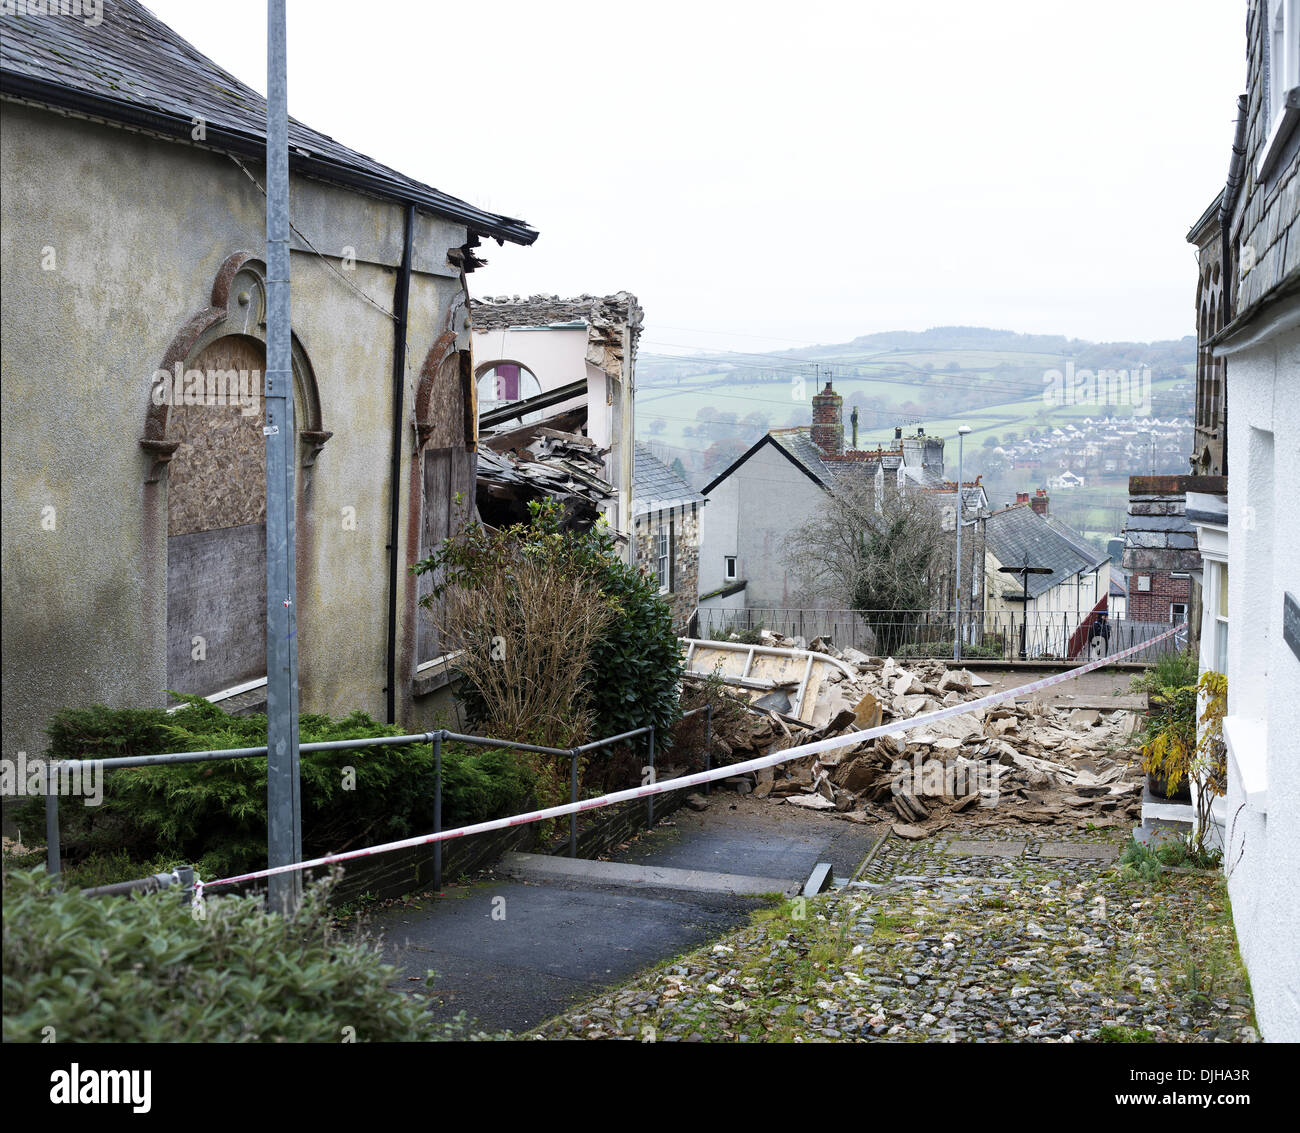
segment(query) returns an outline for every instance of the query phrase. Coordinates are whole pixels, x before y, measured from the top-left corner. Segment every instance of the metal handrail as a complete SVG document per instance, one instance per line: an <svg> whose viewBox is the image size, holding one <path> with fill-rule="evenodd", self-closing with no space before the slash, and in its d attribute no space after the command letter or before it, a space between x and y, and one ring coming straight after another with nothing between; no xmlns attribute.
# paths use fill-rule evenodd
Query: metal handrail
<svg viewBox="0 0 1300 1133"><path fill-rule="evenodd" d="M570 757L571 802L577 803L579 760L585 754L644 735L648 737L648 771L654 776L655 726L651 724L570 748L557 748L452 732L446 729L396 736L301 743L300 752L351 750L385 746L394 747L431 743L435 761L433 833L442 831L442 745L445 740L486 748L502 748L556 756ZM54 759L45 763L45 806L47 845L47 874L57 878L61 871L61 847L57 793L52 787L57 768L89 763L106 770L204 762L212 760L266 757L268 747L258 747L79 760ZM92 895L110 895L154 889L170 883L171 874L163 874L83 891ZM711 769L711 740L713 707L711 703L682 713L681 719L706 711L705 770ZM434 842L434 888L442 888L442 842ZM577 857L577 813L570 816L569 857ZM647 824L653 825L654 797L647 797Z"/></svg>

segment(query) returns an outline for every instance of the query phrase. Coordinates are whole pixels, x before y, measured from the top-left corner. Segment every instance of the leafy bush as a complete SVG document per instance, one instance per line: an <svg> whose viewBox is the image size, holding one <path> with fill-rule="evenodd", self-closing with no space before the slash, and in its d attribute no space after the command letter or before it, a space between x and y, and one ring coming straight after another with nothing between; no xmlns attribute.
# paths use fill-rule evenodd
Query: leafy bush
<svg viewBox="0 0 1300 1133"><path fill-rule="evenodd" d="M1147 721L1143 735L1142 753L1144 770L1156 778L1164 780L1168 793L1173 794L1189 776L1196 744L1197 690L1195 684L1178 687L1166 686L1152 693Z"/></svg>
<svg viewBox="0 0 1300 1133"><path fill-rule="evenodd" d="M562 512L555 500L530 503L531 521L491 533L472 523L412 569L417 573L433 572L439 580L424 604L432 610L443 604L439 617L451 643L465 651L456 663L466 682L463 701L474 724L504 738L561 747L654 724L660 744L665 744L680 714L678 691L683 664L670 608L648 577L619 558L615 536L604 523L584 532L560 529Z"/></svg>
<svg viewBox="0 0 1300 1133"><path fill-rule="evenodd" d="M112 771L104 775L104 801L98 808L64 804L61 810L63 851L73 860L126 854L137 863L163 858L196 863L201 878L212 878L262 867L266 859L267 759L253 757ZM310 857L403 837L432 828L435 766L430 744L305 753L300 758L304 851ZM72 709L57 713L49 729L52 758L76 759L263 746L266 741L266 716L232 717L200 697L184 697L185 707L170 715L162 710ZM443 750L443 812L448 827L495 817L517 808L533 792L533 775L511 751L468 749L449 744ZM399 730L359 712L337 721L322 715L300 715L301 743L397 735ZM21 818L37 826L42 800L30 799Z"/></svg>
<svg viewBox="0 0 1300 1133"><path fill-rule="evenodd" d="M596 538L602 542L597 560L600 590L614 603L615 612L596 642L590 664L593 706L602 736L654 725L658 744L666 748L681 712L679 690L684 664L669 604L659 595L657 585L650 577L615 556L612 536L598 531Z"/></svg>
<svg viewBox="0 0 1300 1133"><path fill-rule="evenodd" d="M309 886L299 911L290 918L264 912L259 897L207 897L199 920L172 890L127 898L94 898L54 890L39 869L5 872L3 940L4 1041L40 1042L51 1035L57 1042L263 1042L417 1041L454 1035L459 1028L435 1025L422 1001L388 989L397 971L383 963L375 944L363 938L344 939L332 930L325 912L326 884Z"/></svg>

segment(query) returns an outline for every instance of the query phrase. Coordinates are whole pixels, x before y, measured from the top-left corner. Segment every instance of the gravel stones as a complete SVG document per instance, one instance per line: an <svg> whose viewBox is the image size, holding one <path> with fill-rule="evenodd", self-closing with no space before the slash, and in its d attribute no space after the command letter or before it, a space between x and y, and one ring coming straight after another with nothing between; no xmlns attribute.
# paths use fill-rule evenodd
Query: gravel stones
<svg viewBox="0 0 1300 1133"><path fill-rule="evenodd" d="M1217 1042L1254 1041L1252 1005L1236 954L1221 878L1210 875L1169 875L1157 886L1126 878L1098 854L1114 857L1116 833L1102 830L1048 843L1026 841L1021 825L958 842L939 836L916 842L890 837L883 842L855 886L757 913L755 924L550 1021L532 1033L535 1038L619 1038L636 1041L835 1041L1078 1042L1144 1034L1157 1041ZM1006 844L978 854L980 841ZM1074 856L1048 856L1068 844ZM1211 967L1218 973L1211 987L1203 976Z"/></svg>

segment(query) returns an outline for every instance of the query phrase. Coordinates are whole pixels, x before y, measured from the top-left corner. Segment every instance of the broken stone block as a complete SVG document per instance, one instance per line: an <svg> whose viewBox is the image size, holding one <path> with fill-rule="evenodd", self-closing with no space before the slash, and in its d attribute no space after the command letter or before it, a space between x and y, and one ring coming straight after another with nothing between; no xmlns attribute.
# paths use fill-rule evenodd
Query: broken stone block
<svg viewBox="0 0 1300 1133"><path fill-rule="evenodd" d="M1067 717L1068 723L1074 727L1092 727L1097 725L1101 719L1099 711L1089 709L1074 709Z"/></svg>
<svg viewBox="0 0 1300 1133"><path fill-rule="evenodd" d="M972 687L971 673L963 669L946 671L938 685L940 692L950 690L962 693L969 692Z"/></svg>
<svg viewBox="0 0 1300 1133"><path fill-rule="evenodd" d="M882 708L878 699L869 692L864 694L854 707L854 719L857 726L860 730L865 730L879 726L882 720Z"/></svg>
<svg viewBox="0 0 1300 1133"><path fill-rule="evenodd" d="M895 697L920 694L924 693L924 684L912 673L904 671L895 678L892 685L892 691Z"/></svg>
<svg viewBox="0 0 1300 1133"><path fill-rule="evenodd" d="M685 798L684 802L687 807L694 811L703 811L708 809L711 804L709 799L702 795L697 793L692 793Z"/></svg>
<svg viewBox="0 0 1300 1133"><path fill-rule="evenodd" d="M887 735L882 736L876 742L877 747L893 760L907 751L907 732L891 732Z"/></svg>
<svg viewBox="0 0 1300 1133"><path fill-rule="evenodd" d="M835 803L818 794L798 794L789 796L785 799L788 804L811 810L835 810Z"/></svg>
<svg viewBox="0 0 1300 1133"><path fill-rule="evenodd" d="M898 837L909 840L921 840L928 836L924 830L916 826L908 824L894 824L891 831Z"/></svg>

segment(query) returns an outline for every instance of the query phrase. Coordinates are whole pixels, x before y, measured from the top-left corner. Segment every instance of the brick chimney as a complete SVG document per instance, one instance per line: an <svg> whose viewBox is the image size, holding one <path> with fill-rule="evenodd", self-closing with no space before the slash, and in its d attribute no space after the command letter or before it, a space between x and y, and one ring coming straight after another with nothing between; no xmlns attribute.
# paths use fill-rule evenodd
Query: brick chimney
<svg viewBox="0 0 1300 1133"><path fill-rule="evenodd" d="M1045 489L1039 488L1030 503L1032 510L1039 515L1044 516L1048 513L1049 498L1046 493Z"/></svg>
<svg viewBox="0 0 1300 1133"><path fill-rule="evenodd" d="M1016 492L1016 504L1022 504L1030 502L1028 493Z"/></svg>
<svg viewBox="0 0 1300 1133"><path fill-rule="evenodd" d="M812 398L812 418L811 439L826 455L839 456L843 454L842 397L833 391L831 382L827 381L825 389Z"/></svg>

